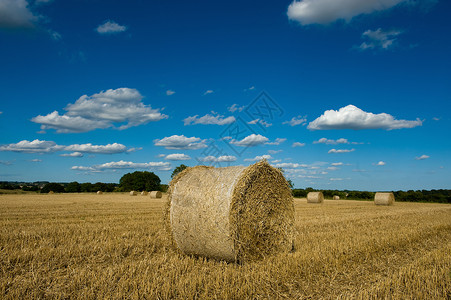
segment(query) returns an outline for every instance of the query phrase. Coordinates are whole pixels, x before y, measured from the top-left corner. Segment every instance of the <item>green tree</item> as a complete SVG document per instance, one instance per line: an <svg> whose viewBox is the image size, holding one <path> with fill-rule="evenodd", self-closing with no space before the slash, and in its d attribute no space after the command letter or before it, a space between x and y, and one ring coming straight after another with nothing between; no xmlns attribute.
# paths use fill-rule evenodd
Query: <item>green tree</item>
<svg viewBox="0 0 451 300"><path fill-rule="evenodd" d="M66 192L71 193L79 193L81 190L81 186L78 182L74 181L76 182L71 182L66 185L65 190Z"/></svg>
<svg viewBox="0 0 451 300"><path fill-rule="evenodd" d="M152 172L142 171L137 171L133 173L128 173L121 177L119 185L122 191L133 191L131 190L140 191L160 191L160 184L161 180L157 175Z"/></svg>
<svg viewBox="0 0 451 300"><path fill-rule="evenodd" d="M187 168L187 166L183 164L179 165L181 166L176 167L173 171L171 175L171 178L173 178L179 173Z"/></svg>
<svg viewBox="0 0 451 300"><path fill-rule="evenodd" d="M51 191L58 193L64 193L65 191L64 186L58 183L48 183L41 189L41 193L48 193Z"/></svg>
<svg viewBox="0 0 451 300"><path fill-rule="evenodd" d="M81 186L81 192L90 192L94 191L92 189L92 184L88 182L89 183L82 183Z"/></svg>

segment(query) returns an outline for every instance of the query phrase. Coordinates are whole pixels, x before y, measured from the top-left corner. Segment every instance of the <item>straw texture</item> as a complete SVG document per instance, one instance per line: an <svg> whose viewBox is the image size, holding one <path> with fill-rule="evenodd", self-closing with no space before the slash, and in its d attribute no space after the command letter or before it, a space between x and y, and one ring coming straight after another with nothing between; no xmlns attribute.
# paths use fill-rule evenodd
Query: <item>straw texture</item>
<svg viewBox="0 0 451 300"><path fill-rule="evenodd" d="M394 194L390 192L391 193L387 193L377 192L375 195L375 204L378 205L382 205L389 206L394 204L395 200Z"/></svg>
<svg viewBox="0 0 451 300"><path fill-rule="evenodd" d="M264 160L248 167L237 167L217 168L202 166L186 169L177 175L170 184L168 202L165 216L167 227L170 232L176 247L186 254L192 254L229 261L242 262L260 259L272 254L291 251L293 244L294 209L291 191L287 182L280 171L272 167Z"/></svg>
<svg viewBox="0 0 451 300"><path fill-rule="evenodd" d="M162 198L162 193L159 191L151 191L150 193L150 197L153 198Z"/></svg>
<svg viewBox="0 0 451 300"><path fill-rule="evenodd" d="M340 200L340 197L338 195L334 195L333 198L333 200Z"/></svg>
<svg viewBox="0 0 451 300"><path fill-rule="evenodd" d="M309 192L307 195L307 202L310 203L323 203L324 199L323 193L321 192Z"/></svg>
<svg viewBox="0 0 451 300"><path fill-rule="evenodd" d="M148 192L146 191L142 191L141 194L141 196L147 196L148 194Z"/></svg>
<svg viewBox="0 0 451 300"><path fill-rule="evenodd" d="M136 196L139 194L135 191L130 191L130 196Z"/></svg>

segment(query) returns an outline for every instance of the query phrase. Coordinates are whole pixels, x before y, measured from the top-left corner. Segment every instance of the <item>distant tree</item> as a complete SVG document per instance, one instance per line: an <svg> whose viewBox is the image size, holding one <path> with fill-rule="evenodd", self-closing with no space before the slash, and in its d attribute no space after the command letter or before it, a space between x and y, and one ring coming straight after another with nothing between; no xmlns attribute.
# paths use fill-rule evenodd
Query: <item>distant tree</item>
<svg viewBox="0 0 451 300"><path fill-rule="evenodd" d="M81 187L81 192L91 192L93 191L92 186L92 184L90 183L83 183L79 186Z"/></svg>
<svg viewBox="0 0 451 300"><path fill-rule="evenodd" d="M38 186L37 185L33 185L29 186L28 185L24 185L22 188L23 191L35 191L35 192L40 190Z"/></svg>
<svg viewBox="0 0 451 300"><path fill-rule="evenodd" d="M187 166L183 164L179 165L181 166L176 167L173 171L171 175L171 178L173 178L179 173L187 168Z"/></svg>
<svg viewBox="0 0 451 300"><path fill-rule="evenodd" d="M51 191L55 192L56 193L64 193L65 191L64 186L58 183L48 183L41 189L41 193L48 193Z"/></svg>
<svg viewBox="0 0 451 300"><path fill-rule="evenodd" d="M105 192L107 191L107 184L100 182L96 182L98 183L93 184L92 188L90 189L94 192L100 191Z"/></svg>
<svg viewBox="0 0 451 300"><path fill-rule="evenodd" d="M157 175L152 172L145 171L141 172L142 171L137 171L133 173L128 173L121 177L119 185L122 191L133 191L131 190L140 191L160 191L160 184L161 180Z"/></svg>
<svg viewBox="0 0 451 300"><path fill-rule="evenodd" d="M78 182L74 181L76 182L71 182L66 185L65 190L66 192L71 193L77 193L81 192L81 186Z"/></svg>

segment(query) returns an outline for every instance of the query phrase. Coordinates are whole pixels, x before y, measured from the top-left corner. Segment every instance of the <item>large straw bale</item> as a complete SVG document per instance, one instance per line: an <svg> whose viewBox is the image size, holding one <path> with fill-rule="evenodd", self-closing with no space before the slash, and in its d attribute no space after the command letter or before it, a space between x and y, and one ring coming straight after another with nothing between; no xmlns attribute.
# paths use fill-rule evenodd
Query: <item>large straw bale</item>
<svg viewBox="0 0 451 300"><path fill-rule="evenodd" d="M141 196L147 196L148 194L148 192L146 191L142 191L141 194Z"/></svg>
<svg viewBox="0 0 451 300"><path fill-rule="evenodd" d="M153 198L162 198L162 193L159 191L151 191L150 193L150 197Z"/></svg>
<svg viewBox="0 0 451 300"><path fill-rule="evenodd" d="M376 205L384 205L389 206L394 204L395 200L394 194L390 192L377 192L374 199Z"/></svg>
<svg viewBox="0 0 451 300"><path fill-rule="evenodd" d="M99 195L103 194L103 192L99 190L100 191L97 191L98 196Z"/></svg>
<svg viewBox="0 0 451 300"><path fill-rule="evenodd" d="M310 203L323 203L324 199L323 193L321 192L309 192L307 195L307 202Z"/></svg>
<svg viewBox="0 0 451 300"><path fill-rule="evenodd" d="M333 198L333 200L340 200L340 196L336 195L334 195Z"/></svg>
<svg viewBox="0 0 451 300"><path fill-rule="evenodd" d="M177 175L170 183L165 220L175 246L184 253L225 260L232 262L242 262L260 259L273 254L292 251L293 245L294 215L294 208L291 190L285 178L279 170L271 166L264 160L248 167L239 166L220 168L201 166L186 169Z"/></svg>
<svg viewBox="0 0 451 300"><path fill-rule="evenodd" d="M130 196L137 196L138 194L138 192L136 191L130 191Z"/></svg>

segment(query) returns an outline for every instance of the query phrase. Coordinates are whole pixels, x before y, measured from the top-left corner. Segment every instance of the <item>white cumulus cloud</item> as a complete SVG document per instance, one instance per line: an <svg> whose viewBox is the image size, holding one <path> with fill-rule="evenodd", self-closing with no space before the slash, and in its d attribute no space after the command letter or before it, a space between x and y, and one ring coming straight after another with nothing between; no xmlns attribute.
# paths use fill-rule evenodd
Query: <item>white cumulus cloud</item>
<svg viewBox="0 0 451 300"><path fill-rule="evenodd" d="M292 144L292 147L304 147L305 145L305 143L295 142Z"/></svg>
<svg viewBox="0 0 451 300"><path fill-rule="evenodd" d="M60 156L65 157L82 157L84 156L83 153L79 152L74 152L70 153L60 154Z"/></svg>
<svg viewBox="0 0 451 300"><path fill-rule="evenodd" d="M327 152L329 153L349 153L355 151L355 149L332 149Z"/></svg>
<svg viewBox="0 0 451 300"><path fill-rule="evenodd" d="M167 149L176 149L180 150L184 149L189 150L195 150L207 147L207 145L205 145L205 140L201 140L200 138L194 137L186 137L183 135L172 135L172 136L154 140L154 144L157 146L161 146L166 148Z"/></svg>
<svg viewBox="0 0 451 300"><path fill-rule="evenodd" d="M264 144L271 145L279 145L287 140L286 138L276 138L276 140L272 142L267 142Z"/></svg>
<svg viewBox="0 0 451 300"><path fill-rule="evenodd" d="M420 156L415 158L415 160L424 160L430 158L430 156L426 155L422 155Z"/></svg>
<svg viewBox="0 0 451 300"><path fill-rule="evenodd" d="M127 27L122 25L120 25L114 21L109 20L107 21L97 27L96 30L99 34L113 34L123 32L127 30Z"/></svg>
<svg viewBox="0 0 451 300"><path fill-rule="evenodd" d="M207 125L225 125L230 124L236 121L235 117L231 116L230 116L226 118L225 119L223 115L216 114L216 115L211 114L207 114L201 117L198 117L198 115L188 117L183 120L185 126L190 125L198 124Z"/></svg>
<svg viewBox="0 0 451 300"><path fill-rule="evenodd" d="M290 121L286 121L281 124L289 124L291 126L304 125L306 124L307 120L306 118L301 116L296 116L298 117L293 117Z"/></svg>
<svg viewBox="0 0 451 300"><path fill-rule="evenodd" d="M288 6L287 15L289 19L294 20L303 25L314 24L326 24L342 19L349 22L354 17L363 14L369 14L374 12L388 9L398 4L408 0L302 0L300 1L294 1Z"/></svg>
<svg viewBox="0 0 451 300"><path fill-rule="evenodd" d="M207 162L233 162L237 160L238 159L234 156L233 156L226 155L217 157L213 156L208 156L200 158L199 159L200 161Z"/></svg>
<svg viewBox="0 0 451 300"><path fill-rule="evenodd" d="M203 95L206 95L214 93L214 91L212 90L206 90Z"/></svg>
<svg viewBox="0 0 451 300"><path fill-rule="evenodd" d="M248 136L239 141L234 139L231 140L230 143L238 146L247 147L251 147L260 145L265 143L268 142L269 139L259 134L252 134Z"/></svg>
<svg viewBox="0 0 451 300"><path fill-rule="evenodd" d="M335 140L325 138L321 138L317 141L312 142L315 144L327 144L331 145L342 144L349 144L348 140L343 138L342 138Z"/></svg>
<svg viewBox="0 0 451 300"><path fill-rule="evenodd" d="M91 171L99 171L119 169L151 169L155 170L166 171L170 170L171 166L169 162L159 162L137 163L125 161L121 160L116 162L111 162L98 165L90 166L74 166L71 168L72 170Z"/></svg>
<svg viewBox="0 0 451 300"><path fill-rule="evenodd" d="M236 111L240 112L247 106L238 106L238 104L233 104L232 106L228 107L228 111L232 112L232 113Z"/></svg>
<svg viewBox="0 0 451 300"><path fill-rule="evenodd" d="M59 145L52 141L39 140L37 139L32 141L24 140L17 143L8 144L0 145L0 151L22 152L25 153L52 153L62 151L79 152L84 153L107 154L115 154L119 153L130 152L130 150L135 148L128 149L125 145L117 143L110 144L104 145L94 145L90 143L85 144ZM69 155L61 155L64 156L71 156Z"/></svg>
<svg viewBox="0 0 451 300"><path fill-rule="evenodd" d="M361 109L353 105L349 105L339 109L338 111L334 110L327 110L320 117L309 123L307 128L311 130L345 129L352 129L356 130L365 129L382 129L389 130L407 128L411 128L422 125L422 121L418 119L414 121L404 120L396 120L392 115L385 113L375 114L361 110Z"/></svg>
<svg viewBox="0 0 451 300"><path fill-rule="evenodd" d="M170 96L176 93L175 91L171 90L167 90L166 93L167 96Z"/></svg>
<svg viewBox="0 0 451 300"><path fill-rule="evenodd" d="M192 158L188 155L181 153L173 153L175 154L170 154L165 157L165 159L174 161L189 160Z"/></svg>
<svg viewBox="0 0 451 300"><path fill-rule="evenodd" d="M90 96L84 95L78 99L75 103L67 105L65 109L67 112L61 115L56 111L44 116L39 115L31 120L34 122L41 124L42 131L50 128L55 129L60 133L79 132L84 132L112 127L116 123L122 124L117 129L121 130L168 118L168 116L161 113L159 109L153 109L141 101L143 97L137 89L123 88L111 89Z"/></svg>

